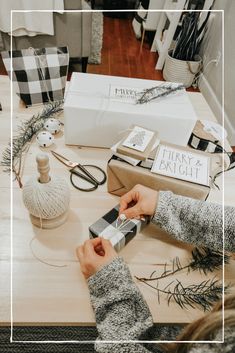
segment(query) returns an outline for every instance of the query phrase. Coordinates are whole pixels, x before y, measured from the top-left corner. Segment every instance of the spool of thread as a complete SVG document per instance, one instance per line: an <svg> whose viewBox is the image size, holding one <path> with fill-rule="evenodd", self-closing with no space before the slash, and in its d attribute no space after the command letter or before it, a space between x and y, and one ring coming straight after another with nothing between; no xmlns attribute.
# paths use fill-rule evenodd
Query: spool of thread
<svg viewBox="0 0 235 353"><path fill-rule="evenodd" d="M64 223L66 220L68 213L70 197L70 191L66 182L60 177L54 176L50 178L49 171L50 170L49 163L49 157L45 154L38 154L36 158L38 171L40 175L39 177L35 176L28 180L23 189L23 201L30 214L31 221L35 226L48 229L57 227Z"/></svg>

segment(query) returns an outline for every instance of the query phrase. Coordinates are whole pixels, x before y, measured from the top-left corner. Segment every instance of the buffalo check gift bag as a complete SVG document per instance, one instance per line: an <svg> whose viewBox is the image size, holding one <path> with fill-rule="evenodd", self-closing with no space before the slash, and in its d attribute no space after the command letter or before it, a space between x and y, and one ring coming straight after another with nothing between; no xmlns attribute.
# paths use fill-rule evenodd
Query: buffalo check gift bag
<svg viewBox="0 0 235 353"><path fill-rule="evenodd" d="M49 48L42 48L38 49L32 48L12 51L12 78L15 91L24 102L28 106L41 103L46 103L50 101L54 101L63 100L67 76L69 60L68 47L51 47ZM11 51L3 51L1 53L3 61L9 76L11 75Z"/></svg>

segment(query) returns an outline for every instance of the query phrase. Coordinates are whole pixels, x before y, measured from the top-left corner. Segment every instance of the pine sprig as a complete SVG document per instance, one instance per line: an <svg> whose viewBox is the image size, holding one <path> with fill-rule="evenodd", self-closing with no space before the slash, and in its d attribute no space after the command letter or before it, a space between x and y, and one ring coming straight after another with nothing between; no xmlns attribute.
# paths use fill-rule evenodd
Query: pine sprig
<svg viewBox="0 0 235 353"><path fill-rule="evenodd" d="M21 177L22 155L27 149L33 137L38 131L42 129L45 121L49 118L56 115L63 110L63 101L59 101L55 102L51 102L44 106L42 112L32 116L29 120L22 122L21 126L18 126L17 131L17 135L14 137L5 150L2 155L1 165L5 167L4 171L10 172L12 166L12 171L15 175L15 177L18 182L20 187L22 187ZM11 146L12 148L12 156L11 153Z"/></svg>
<svg viewBox="0 0 235 353"><path fill-rule="evenodd" d="M189 265L190 265L189 270L192 269L193 271L197 270L202 271L205 275L209 272L213 272L214 270L218 270L222 267L223 261L223 252L219 251L215 251L210 249L206 247L195 247L192 252L192 260ZM224 262L225 264L229 263L230 256L226 253L224 253Z"/></svg>
<svg viewBox="0 0 235 353"><path fill-rule="evenodd" d="M213 279L205 280L200 283L187 286L184 286L178 279L174 279L163 288L159 287L160 280L167 277L172 276L183 270L187 270L188 274L191 271L199 271L204 273L205 275L221 268L223 263L223 253L219 251L215 251L205 247L199 248L197 247L192 250L192 258L188 264L182 267L179 257L173 258L171 270L167 269L167 264L165 264L163 272L158 276L156 276L156 270L152 272L149 278L142 278L135 276L137 280L156 290L159 304L160 304L160 294L163 293L167 295L168 306L173 299L181 308L191 307L194 308L197 306L201 307L204 311L209 310L215 302L221 298L223 286L218 280ZM224 262L228 263L230 258L228 254L224 254ZM228 286L224 288L227 290Z"/></svg>
<svg viewBox="0 0 235 353"><path fill-rule="evenodd" d="M176 92L185 88L185 86L183 85L177 85L177 86L170 84L169 84L164 83L157 86L147 89L144 90L142 95L137 99L136 103L138 104L142 104L147 103L155 99L164 97Z"/></svg>
<svg viewBox="0 0 235 353"><path fill-rule="evenodd" d="M206 274L215 270L219 270L222 266L223 262L223 252L219 251L212 250L206 247L195 247L192 251L192 258L190 262L186 265L182 266L179 258L177 257L173 259L172 264L172 269L167 271L165 263L163 274L155 277L156 271L153 271L149 278L143 278L135 277L139 280L144 281L152 281L159 280L166 277L171 276L187 268L188 272L197 270ZM229 263L230 256L225 253L224 256L224 262L225 264Z"/></svg>
<svg viewBox="0 0 235 353"><path fill-rule="evenodd" d="M203 281L199 284L195 284L187 286L184 286L181 282L177 280L174 286L171 285L176 281L173 281L164 288L163 289L159 288L159 282L158 280L155 286L145 281L140 279L140 281L144 283L153 289L157 291L158 302L160 305L160 294L162 293L166 294L167 298L168 306L172 300L177 304L183 309L188 307L188 306L194 309L198 307L202 308L204 311L209 310L217 301L221 299L223 286L218 280L214 279L207 280ZM228 287L227 285L224 290L227 291Z"/></svg>

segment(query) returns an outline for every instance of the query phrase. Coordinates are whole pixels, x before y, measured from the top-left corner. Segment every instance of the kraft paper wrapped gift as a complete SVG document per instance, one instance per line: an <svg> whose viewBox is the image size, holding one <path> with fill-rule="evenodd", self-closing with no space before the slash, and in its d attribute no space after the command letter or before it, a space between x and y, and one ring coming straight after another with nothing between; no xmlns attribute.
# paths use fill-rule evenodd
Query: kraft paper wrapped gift
<svg viewBox="0 0 235 353"><path fill-rule="evenodd" d="M146 226L149 221L150 220L146 217L145 221L138 220L134 219L128 220L126 221L126 225L121 226L121 221L117 219L119 212L119 205L118 205L112 209L101 218L89 227L89 232L90 238L101 237L105 238L110 240L116 251L120 251L131 239Z"/></svg>
<svg viewBox="0 0 235 353"><path fill-rule="evenodd" d="M144 89L150 88L162 84L162 81L147 80L101 75L78 73L73 73L69 86L65 96L64 111L64 123L65 143L72 145L79 145L101 147L110 147L122 138L131 124L138 125L144 128L158 131L160 139L170 142L174 141L178 145L186 146L197 119L197 117L187 93L184 89L168 96L155 99L150 102L143 104L136 104L136 93L143 92ZM127 96L132 99L127 100Z"/></svg>
<svg viewBox="0 0 235 353"><path fill-rule="evenodd" d="M210 186L201 185L191 182L153 173L150 171L153 161L154 160L149 160L149 167L133 166L114 155L110 160L107 167L108 181L107 187L109 192L114 195L121 196L133 188L137 183L149 187L158 191L171 191L176 194L197 199L205 200L210 192ZM172 144L167 144L168 146L192 152L193 149L176 146ZM203 152L198 151L195 153L210 157L210 155ZM209 168L209 173L211 169L211 162Z"/></svg>

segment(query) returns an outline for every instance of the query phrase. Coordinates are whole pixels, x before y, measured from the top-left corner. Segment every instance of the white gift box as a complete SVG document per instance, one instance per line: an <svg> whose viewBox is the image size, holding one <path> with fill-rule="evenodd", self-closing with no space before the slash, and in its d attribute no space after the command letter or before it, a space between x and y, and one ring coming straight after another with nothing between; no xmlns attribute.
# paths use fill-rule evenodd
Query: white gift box
<svg viewBox="0 0 235 353"><path fill-rule="evenodd" d="M90 74L78 73L73 73L68 90L66 94L64 106L65 128L65 144L104 147L110 147L115 143L120 140L130 126L134 124L152 130L158 131L160 139L168 142L183 146L187 145L189 138L197 119L196 113L193 108L186 91L183 89L173 94L155 99L150 102L142 104L136 104L136 94L145 89L154 87L163 83L162 81L158 81Z"/></svg>

